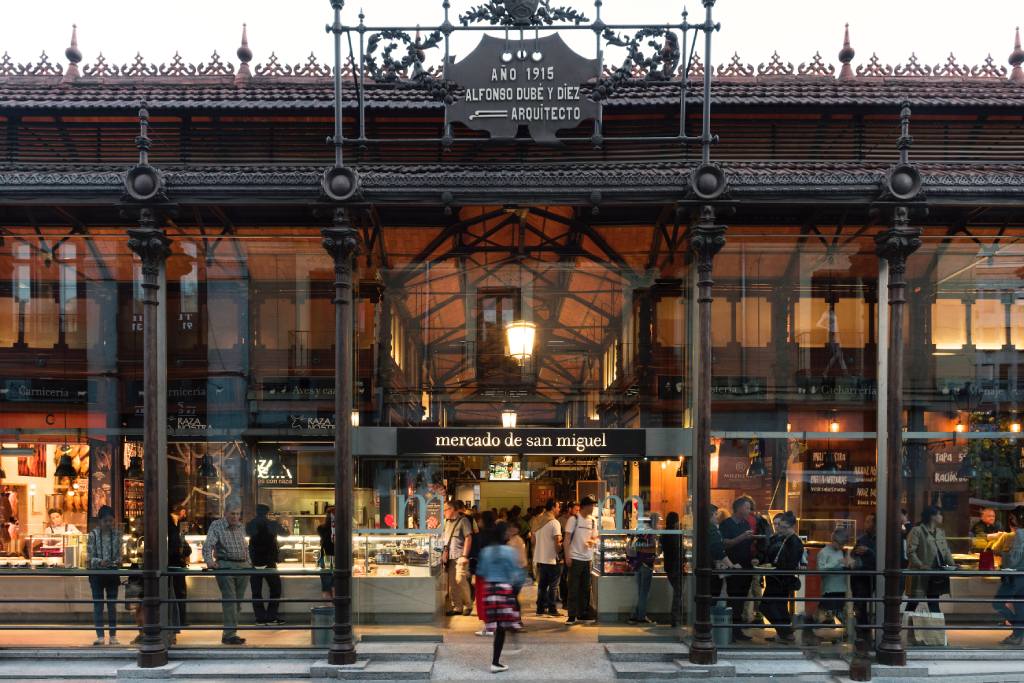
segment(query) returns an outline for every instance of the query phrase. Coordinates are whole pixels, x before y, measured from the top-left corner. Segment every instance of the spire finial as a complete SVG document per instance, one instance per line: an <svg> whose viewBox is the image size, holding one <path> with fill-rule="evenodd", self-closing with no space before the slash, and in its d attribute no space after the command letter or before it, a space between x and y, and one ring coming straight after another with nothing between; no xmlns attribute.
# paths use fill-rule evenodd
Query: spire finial
<svg viewBox="0 0 1024 683"><path fill-rule="evenodd" d="M1013 68L1010 76L1010 80L1015 83L1024 84L1024 69L1021 68L1024 63L1024 52L1021 45L1020 27L1018 26L1016 29L1014 49L1009 58L1009 62Z"/></svg>
<svg viewBox="0 0 1024 683"><path fill-rule="evenodd" d="M842 66L839 76L839 80L849 80L854 78L854 73L850 64L856 54L850 43L849 23L845 23L843 46L838 55Z"/></svg>
<svg viewBox="0 0 1024 683"><path fill-rule="evenodd" d="M78 47L77 38L77 25L73 24L71 37L69 46L65 51L65 55L69 63L61 82L69 82L79 79L79 72L78 65L82 59L82 54Z"/></svg>
<svg viewBox="0 0 1024 683"><path fill-rule="evenodd" d="M240 46L236 53L240 61L240 65L235 78L235 84L251 80L252 76L249 63L254 55L249 47L247 33L247 24L243 22L243 27Z"/></svg>

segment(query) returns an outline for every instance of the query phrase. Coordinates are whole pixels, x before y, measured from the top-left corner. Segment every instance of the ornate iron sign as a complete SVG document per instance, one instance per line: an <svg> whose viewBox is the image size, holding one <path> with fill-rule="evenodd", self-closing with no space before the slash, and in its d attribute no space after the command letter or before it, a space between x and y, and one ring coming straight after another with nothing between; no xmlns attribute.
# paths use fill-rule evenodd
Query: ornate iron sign
<svg viewBox="0 0 1024 683"><path fill-rule="evenodd" d="M514 138L522 125L528 127L531 138L539 142L557 142L557 131L575 128L581 123L598 115L599 105L584 95L581 86L598 78L598 61L578 55L556 34L530 40L507 40L485 35L475 49L463 60L449 67L447 77L465 89L461 97L447 105L449 121L462 123L471 129L485 131L495 138Z"/></svg>

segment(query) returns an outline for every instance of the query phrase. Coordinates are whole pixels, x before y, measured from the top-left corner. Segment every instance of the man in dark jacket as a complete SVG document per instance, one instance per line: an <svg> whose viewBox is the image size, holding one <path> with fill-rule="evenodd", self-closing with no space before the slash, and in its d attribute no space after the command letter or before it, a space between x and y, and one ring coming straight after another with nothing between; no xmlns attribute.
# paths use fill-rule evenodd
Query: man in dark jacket
<svg viewBox="0 0 1024 683"><path fill-rule="evenodd" d="M277 537L287 535L287 531L276 521L268 517L269 507L261 504L256 506L256 517L246 525L246 533L249 538L249 552L251 563L254 569L276 569L279 556ZM276 572L250 576L250 586L256 623L260 625L282 625L287 623L279 617L279 600L282 594L282 584L280 576ZM263 602L262 585L265 579L269 589L269 601Z"/></svg>
<svg viewBox="0 0 1024 683"><path fill-rule="evenodd" d="M875 579L874 575L855 574L851 575L850 584L857 627L857 639L869 641L872 639L872 630L865 627L871 623L871 603L865 601L873 597ZM851 553L854 560L854 569L864 572L875 571L877 558L876 519L875 514L871 513L866 516L864 533L857 539L856 544Z"/></svg>
<svg viewBox="0 0 1024 683"><path fill-rule="evenodd" d="M171 595L178 600L185 600L187 596L186 577L184 573L173 573L182 572L187 567L191 552L191 548L184 538L181 530L187 516L187 511L183 505L177 504L170 507L168 523L168 567L172 572L170 576ZM173 624L180 627L187 626L186 615L187 607L185 602L179 602L170 607L170 613Z"/></svg>

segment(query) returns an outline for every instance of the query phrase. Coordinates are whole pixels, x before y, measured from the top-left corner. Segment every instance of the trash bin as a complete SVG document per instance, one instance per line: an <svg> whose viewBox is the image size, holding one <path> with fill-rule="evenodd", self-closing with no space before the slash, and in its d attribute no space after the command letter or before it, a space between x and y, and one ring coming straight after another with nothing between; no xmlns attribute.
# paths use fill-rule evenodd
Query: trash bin
<svg viewBox="0 0 1024 683"><path fill-rule="evenodd" d="M321 606L311 608L311 644L315 647L328 647L332 639L332 632L335 616L335 609L331 606Z"/></svg>
<svg viewBox="0 0 1024 683"><path fill-rule="evenodd" d="M732 609L725 605L719 603L713 606L711 610L712 638L717 647L722 647L727 646L731 643L732 629Z"/></svg>

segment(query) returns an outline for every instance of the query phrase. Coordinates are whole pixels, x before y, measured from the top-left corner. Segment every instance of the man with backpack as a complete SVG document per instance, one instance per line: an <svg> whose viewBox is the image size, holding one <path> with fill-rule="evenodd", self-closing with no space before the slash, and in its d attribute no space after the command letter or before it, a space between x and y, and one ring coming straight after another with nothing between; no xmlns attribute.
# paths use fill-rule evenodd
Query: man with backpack
<svg viewBox="0 0 1024 683"><path fill-rule="evenodd" d="M579 513L570 517L567 521L563 538L566 568L568 573L568 601L566 606L568 613L567 625L574 625L579 620L593 620L592 611L590 607L591 577L591 567L598 539L599 532L597 524L592 515L596 501L587 495L580 503Z"/></svg>
<svg viewBox="0 0 1024 683"><path fill-rule="evenodd" d="M246 533L250 539L248 549L253 569L276 569L279 557L278 536L285 536L289 534L278 521L268 518L269 506L260 504L256 506L256 517L246 525ZM275 572L250 575L250 586L256 623L260 625L282 625L287 623L279 617L279 603L282 593L282 584L280 576ZM262 586L265 579L269 590L269 601L263 601Z"/></svg>

